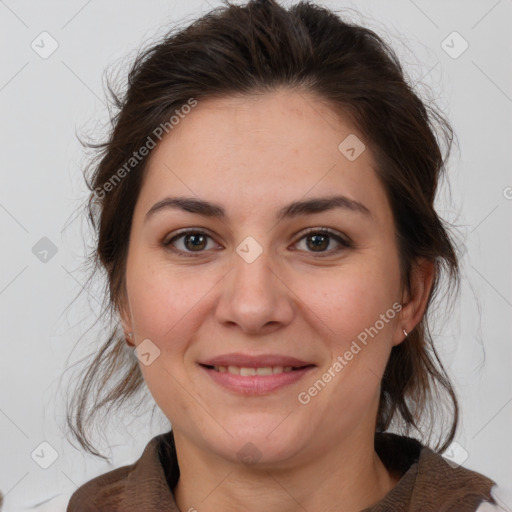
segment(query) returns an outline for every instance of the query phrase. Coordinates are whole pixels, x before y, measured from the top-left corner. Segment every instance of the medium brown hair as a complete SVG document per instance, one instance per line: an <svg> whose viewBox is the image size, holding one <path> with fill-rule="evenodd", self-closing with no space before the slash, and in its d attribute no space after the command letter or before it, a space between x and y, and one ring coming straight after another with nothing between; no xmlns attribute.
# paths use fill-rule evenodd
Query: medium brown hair
<svg viewBox="0 0 512 512"><path fill-rule="evenodd" d="M437 450L444 451L454 438L458 423L459 410L455 393L434 346L428 318L441 283L458 292L460 278L456 252L444 222L434 210L434 199L453 141L453 130L439 111L421 100L408 82L397 56L387 44L371 30L344 20L334 12L310 2L302 2L285 9L273 0L252 0L242 7L226 2L181 30L172 30L158 43L138 53L129 72L126 92L116 93L109 84L114 110L111 114L112 127L105 142L85 144L97 153L84 174L91 193L87 205L88 217L97 235L96 244L88 260L95 271L104 270L108 281L102 315L110 315L111 323L109 336L81 377L68 405L67 424L84 450L103 458L88 440L88 426L106 405L109 412L135 395L145 387L137 358L126 345L118 315L126 299L125 276L131 222L149 156L135 162L114 186L106 186L138 149L147 144L148 137L193 98L199 102L206 98L263 93L282 87L315 95L349 120L370 147L393 213L404 290L410 290L411 270L419 258L425 258L435 265L435 276L424 316L403 342L393 348L382 380L376 426L377 433L393 428L408 434L412 427L422 434L440 424L444 437L438 440ZM447 419L449 427L440 422Z"/></svg>

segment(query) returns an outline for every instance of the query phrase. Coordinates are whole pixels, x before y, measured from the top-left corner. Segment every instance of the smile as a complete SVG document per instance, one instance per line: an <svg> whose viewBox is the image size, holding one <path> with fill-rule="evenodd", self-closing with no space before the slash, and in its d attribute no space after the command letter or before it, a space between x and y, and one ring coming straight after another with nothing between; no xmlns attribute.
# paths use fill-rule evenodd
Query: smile
<svg viewBox="0 0 512 512"><path fill-rule="evenodd" d="M258 367L258 368L249 367L225 366L214 366L213 369L218 372L223 373L229 372L231 374L235 375L248 376L252 376L256 375L260 376L276 374L293 371L295 368L291 366Z"/></svg>
<svg viewBox="0 0 512 512"><path fill-rule="evenodd" d="M288 365L286 366L260 366L252 367L228 365L211 365L199 364L198 366L210 379L217 386L225 391L239 395L247 396L250 395L268 395L279 391L297 382L302 379L313 370L316 366L312 364L297 367Z"/></svg>

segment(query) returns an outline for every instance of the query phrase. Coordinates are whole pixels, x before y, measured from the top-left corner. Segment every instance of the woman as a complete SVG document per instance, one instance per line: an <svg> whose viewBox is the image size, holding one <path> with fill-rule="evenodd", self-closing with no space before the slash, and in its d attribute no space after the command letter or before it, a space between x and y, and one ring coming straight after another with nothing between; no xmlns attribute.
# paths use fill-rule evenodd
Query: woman
<svg viewBox="0 0 512 512"><path fill-rule="evenodd" d="M116 327L82 382L68 423L84 448L98 455L85 436L83 414L92 382L105 390L113 371L120 371L120 382L101 402L98 396L90 417L104 404L121 402L146 385L173 429L152 439L138 461L93 479L74 492L67 511L207 511L228 510L469 511L493 501L492 480L440 456L454 440L458 423L458 401L433 345L427 315L443 283L453 290L458 286L458 261L450 236L433 205L452 138L451 128L440 114L422 102L407 83L394 52L372 31L348 24L324 8L304 2L285 9L272 0L258 0L242 6L227 5L164 39L138 58L130 72L127 96L118 99L119 113L90 180L90 215L98 230L97 265L107 272L111 312L118 316L124 335ZM435 446L426 434L436 428L444 433ZM414 429L423 441L408 435Z"/></svg>

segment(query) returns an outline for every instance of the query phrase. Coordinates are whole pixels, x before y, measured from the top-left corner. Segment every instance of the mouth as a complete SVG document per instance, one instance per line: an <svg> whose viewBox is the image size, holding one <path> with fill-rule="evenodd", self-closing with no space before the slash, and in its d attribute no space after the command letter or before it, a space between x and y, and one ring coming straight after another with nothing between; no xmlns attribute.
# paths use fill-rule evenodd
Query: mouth
<svg viewBox="0 0 512 512"><path fill-rule="evenodd" d="M277 366L255 367L241 367L232 365L226 366L221 365L217 366L199 364L207 369L213 370L219 373L229 373L233 375L239 375L243 377L256 376L263 376L286 373L303 369L315 365L293 366Z"/></svg>
<svg viewBox="0 0 512 512"><path fill-rule="evenodd" d="M270 355L256 356L249 356L241 354L230 354L198 363L199 367L219 386L236 394L251 395L262 395L269 394L299 381L315 368L316 364L285 356Z"/></svg>

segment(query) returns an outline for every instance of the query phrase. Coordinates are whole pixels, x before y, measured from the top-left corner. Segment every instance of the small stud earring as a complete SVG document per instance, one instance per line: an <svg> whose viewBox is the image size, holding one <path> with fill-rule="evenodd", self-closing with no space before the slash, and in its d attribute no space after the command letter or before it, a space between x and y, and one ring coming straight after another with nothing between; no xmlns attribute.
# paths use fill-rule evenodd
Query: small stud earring
<svg viewBox="0 0 512 512"><path fill-rule="evenodd" d="M408 334L406 330L404 329L402 329L403 332L406 337L408 336Z"/></svg>
<svg viewBox="0 0 512 512"><path fill-rule="evenodd" d="M134 344L130 341L133 337L133 332L130 332L125 334L125 338L126 344L130 346L134 346Z"/></svg>

